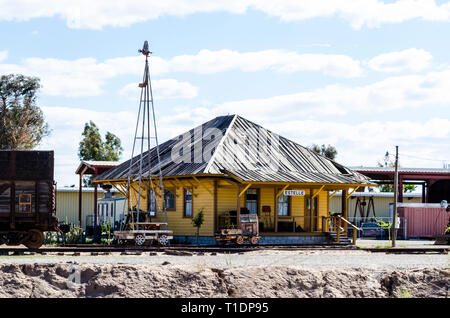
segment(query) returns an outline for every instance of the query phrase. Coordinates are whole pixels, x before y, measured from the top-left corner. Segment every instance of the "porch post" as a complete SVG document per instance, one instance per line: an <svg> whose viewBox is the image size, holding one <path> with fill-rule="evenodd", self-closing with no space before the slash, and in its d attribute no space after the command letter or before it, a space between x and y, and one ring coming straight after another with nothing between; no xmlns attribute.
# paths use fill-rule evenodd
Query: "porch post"
<svg viewBox="0 0 450 318"><path fill-rule="evenodd" d="M274 187L274 232L278 232L278 202L277 193L277 189L278 188Z"/></svg>
<svg viewBox="0 0 450 318"><path fill-rule="evenodd" d="M215 178L213 182L214 186L214 196L213 201L214 207L214 227L215 225L214 231L215 233L218 229L218 193L217 195L218 189L217 181Z"/></svg>
<svg viewBox="0 0 450 318"><path fill-rule="evenodd" d="M347 200L348 190L346 189L344 190L342 190L342 215L347 221L348 219L348 198ZM347 233L348 227L348 225L345 221L344 224L344 229L345 233ZM340 223L339 226L341 225Z"/></svg>
<svg viewBox="0 0 450 318"><path fill-rule="evenodd" d="M309 211L310 219L310 227L309 231L312 232L313 232L313 210L315 209L313 197L313 190L311 187L309 193L310 207Z"/></svg>
<svg viewBox="0 0 450 318"><path fill-rule="evenodd" d="M237 221L238 229L242 228L241 227L240 216L241 201L240 203L240 186L238 183L237 188Z"/></svg>

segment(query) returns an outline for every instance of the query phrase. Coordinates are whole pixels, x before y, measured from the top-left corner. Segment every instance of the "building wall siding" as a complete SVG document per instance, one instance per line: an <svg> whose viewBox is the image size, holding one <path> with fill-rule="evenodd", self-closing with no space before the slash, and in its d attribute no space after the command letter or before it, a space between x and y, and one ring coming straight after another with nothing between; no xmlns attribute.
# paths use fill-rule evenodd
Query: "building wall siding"
<svg viewBox="0 0 450 318"><path fill-rule="evenodd" d="M78 192L63 192L58 191L56 198L56 216L60 222L66 222L71 224L78 225L79 222L78 217ZM94 213L94 192L83 192L82 197L82 223L84 228L86 221L86 216ZM99 193L99 197L104 195L101 193Z"/></svg>
<svg viewBox="0 0 450 318"><path fill-rule="evenodd" d="M375 211L377 217L389 217L389 204L394 202L392 197L374 197L374 201ZM341 213L341 196L334 195L330 200L330 204L329 211L334 212ZM355 208L357 200L355 196L352 196L348 201L348 205L349 217L353 217L355 212ZM412 197L410 201L407 197L404 197L403 202L406 203L421 203L421 197ZM369 199L370 198L366 197L365 200L368 205ZM359 217L359 211L358 209L355 216ZM365 210L367 212L367 204ZM372 217L372 211L370 215Z"/></svg>
<svg viewBox="0 0 450 318"><path fill-rule="evenodd" d="M164 184L166 188L176 188L176 211L167 211L169 227L177 235L195 235L195 229L192 225L191 218L183 218L184 202L183 191L184 187L194 186L193 211L194 216L198 213L199 209L204 208L205 221L200 230L200 236L212 236L215 231L214 208L214 184L213 179L199 179L202 185L197 185L194 181L186 182L182 181L176 184L169 182ZM57 204L56 215L60 222L67 222L73 224L78 224L78 192L58 191L56 199ZM276 211L275 202L276 189L272 186L262 185L250 187L259 189L259 200L260 222L263 222L266 230L274 227L274 216ZM237 187L219 179L217 191L217 216L229 211L235 211L237 207ZM317 225L319 232L322 228L321 217L327 215L328 211L335 212L341 212L341 196L336 195L328 201L329 192L323 191L318 195L319 217ZM309 189L302 189L306 192L305 197L291 197L291 212L297 224L305 228L305 200L309 195ZM83 192L82 203L82 216L83 228L85 228L86 216L94 214L94 192ZM377 217L389 217L389 204L393 202L393 197L374 197L375 210ZM349 217L353 217L356 203L354 196L349 201ZM409 200L405 196L404 203L421 203L421 197L414 197ZM262 212L262 206L269 206L271 211L269 215ZM141 207L147 210L147 197L141 200ZM241 207L245 207L245 193L241 198ZM98 195L99 199L103 197L103 191L99 188ZM161 197L159 193L158 199L161 205ZM292 189L303 190L299 188L289 188ZM114 196L121 196L117 192ZM159 217L159 221L165 221Z"/></svg>
<svg viewBox="0 0 450 318"><path fill-rule="evenodd" d="M193 196L192 203L193 201L192 216L195 217L202 208L204 216L204 222L200 229L199 235L206 236L212 236L214 233L214 199L213 195L214 191L214 183L212 179L200 180L201 184L182 182L174 186L174 183L164 183L164 187L167 188L175 189L175 202L176 210L167 210L167 220L169 225L169 229L172 230L175 235L196 235L196 229L192 223L192 217L184 217L184 189L188 188L192 189ZM154 221L165 222L163 215L158 215L158 217L153 219ZM158 193L158 201L161 207L162 205L162 201L160 193Z"/></svg>

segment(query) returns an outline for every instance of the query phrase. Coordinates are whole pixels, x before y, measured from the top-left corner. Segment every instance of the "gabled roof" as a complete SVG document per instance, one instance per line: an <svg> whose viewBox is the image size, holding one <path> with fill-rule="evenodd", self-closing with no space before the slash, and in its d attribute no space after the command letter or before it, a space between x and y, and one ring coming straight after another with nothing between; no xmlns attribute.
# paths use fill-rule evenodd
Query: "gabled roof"
<svg viewBox="0 0 450 318"><path fill-rule="evenodd" d="M121 162L111 161L86 161L82 160L77 168L75 173L78 174L82 173L85 174L95 174L95 170L96 168L98 173L102 173L105 171L118 166Z"/></svg>
<svg viewBox="0 0 450 318"><path fill-rule="evenodd" d="M227 175L240 181L247 182L331 183L360 184L369 184L366 177L290 140L280 136L248 120L237 115L229 115L216 118L160 145L161 166L157 164L156 148L151 149L150 156L151 176L157 176L160 166L163 176L182 176L202 174L211 175ZM126 161L117 167L106 172L99 176L94 180L106 180L127 179L130 161ZM136 177L139 170L138 157L133 158L132 177ZM144 176L149 176L147 152L143 157L143 168Z"/></svg>

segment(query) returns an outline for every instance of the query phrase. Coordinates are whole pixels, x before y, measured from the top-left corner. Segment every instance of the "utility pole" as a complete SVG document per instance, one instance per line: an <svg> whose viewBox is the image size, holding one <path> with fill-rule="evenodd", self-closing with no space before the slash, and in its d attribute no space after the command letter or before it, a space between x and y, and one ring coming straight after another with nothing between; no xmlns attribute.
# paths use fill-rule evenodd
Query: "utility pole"
<svg viewBox="0 0 450 318"><path fill-rule="evenodd" d="M398 190L398 146L396 146L395 168L394 181L394 198L393 209L392 222L391 231L392 243L392 247L395 247L396 242L395 238L396 228L397 210Z"/></svg>

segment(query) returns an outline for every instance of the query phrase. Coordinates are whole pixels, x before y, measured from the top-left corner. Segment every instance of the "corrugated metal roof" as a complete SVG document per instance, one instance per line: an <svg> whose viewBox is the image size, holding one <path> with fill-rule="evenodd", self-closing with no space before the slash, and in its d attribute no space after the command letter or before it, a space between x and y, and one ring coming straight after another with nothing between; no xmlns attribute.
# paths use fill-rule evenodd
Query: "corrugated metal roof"
<svg viewBox="0 0 450 318"><path fill-rule="evenodd" d="M395 193L391 192L360 192L356 191L350 196L353 197L382 197L393 198ZM420 198L423 196L419 193L403 193L403 197L406 198ZM337 197L341 197L343 192L339 191L333 196Z"/></svg>
<svg viewBox="0 0 450 318"><path fill-rule="evenodd" d="M315 183L325 183L368 184L368 178L286 138L280 136L248 120L236 115L218 117L177 137L166 142L160 146L162 176L174 176L200 174L229 174L245 181ZM127 179L130 162L127 161L95 178L97 180ZM151 150L151 176L157 175L159 167L157 163L156 149ZM172 153L179 154L190 153L191 163L173 161ZM135 156L132 171L133 178L137 176L139 159ZM143 167L144 175L149 175L147 152L143 160ZM221 138L216 138L219 133Z"/></svg>
<svg viewBox="0 0 450 318"><path fill-rule="evenodd" d="M79 188L77 187L57 187L56 191L59 192L79 192ZM82 192L94 192L96 188L92 187L83 187L82 190ZM96 190L100 193L106 192L101 188L100 187ZM110 189L110 192L114 192L112 193L118 192L117 190L113 188L114 189Z"/></svg>
<svg viewBox="0 0 450 318"><path fill-rule="evenodd" d="M163 176L174 176L199 174L203 173L208 163L201 158L204 149L212 148L220 142L220 137L224 135L234 116L221 116L207 122L185 133L163 143L159 147L161 163L159 167L157 160L156 147L152 148L150 152L150 167L152 167L150 174L154 176L158 175L160 166L162 171ZM115 168L104 173L95 178L95 180L127 179L129 173L130 159ZM174 162L172 159L172 152L178 156L183 153L190 153L189 162L183 161L185 162ZM133 179L138 175L139 169L139 156L133 157L133 166L131 170L131 175ZM149 175L148 151L143 155L143 171L145 176ZM217 135L219 130L221 136L214 136L214 130ZM204 134L198 134L199 131Z"/></svg>
<svg viewBox="0 0 450 318"><path fill-rule="evenodd" d="M398 171L401 173L439 173L450 174L450 169L440 168L411 168L399 167ZM350 167L351 169L362 172L383 172L394 173L395 169L392 167L365 167L361 166L359 167Z"/></svg>
<svg viewBox="0 0 450 318"><path fill-rule="evenodd" d="M280 136L240 116L236 116L235 120L231 126L225 139L219 145L208 168L206 173L218 173L227 171L244 181L325 183L368 183L368 178L337 163L321 155L286 138Z"/></svg>

